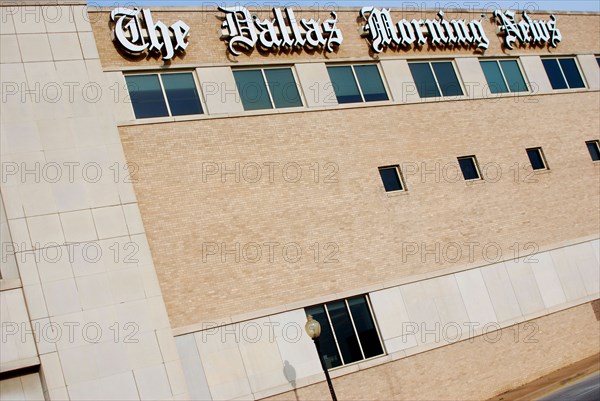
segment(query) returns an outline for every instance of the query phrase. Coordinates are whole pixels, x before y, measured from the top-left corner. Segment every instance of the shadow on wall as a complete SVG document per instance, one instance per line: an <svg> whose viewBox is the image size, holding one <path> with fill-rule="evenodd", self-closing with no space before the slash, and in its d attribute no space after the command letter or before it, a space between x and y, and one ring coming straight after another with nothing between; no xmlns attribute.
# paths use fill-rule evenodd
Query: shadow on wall
<svg viewBox="0 0 600 401"><path fill-rule="evenodd" d="M296 378L297 376L295 368L289 363L290 362L286 360L284 361L283 372L285 377L291 385L293 389L295 398L296 401L300 401L299 400L296 387Z"/></svg>
<svg viewBox="0 0 600 401"><path fill-rule="evenodd" d="M598 299L594 301L593 301L590 303L595 314L597 321L600 321L600 300Z"/></svg>

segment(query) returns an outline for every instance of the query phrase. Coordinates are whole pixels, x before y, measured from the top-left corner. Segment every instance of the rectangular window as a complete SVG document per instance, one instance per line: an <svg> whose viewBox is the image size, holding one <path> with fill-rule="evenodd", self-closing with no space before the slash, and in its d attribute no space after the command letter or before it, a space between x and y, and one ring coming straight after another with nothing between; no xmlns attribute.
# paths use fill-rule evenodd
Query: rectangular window
<svg viewBox="0 0 600 401"><path fill-rule="evenodd" d="M384 84L376 64L368 64L366 65L328 66L327 69L339 104L348 103L383 101L389 100Z"/></svg>
<svg viewBox="0 0 600 401"><path fill-rule="evenodd" d="M379 167L379 173L383 183L386 192L404 191L405 186L404 186L400 168L398 165L391 166Z"/></svg>
<svg viewBox="0 0 600 401"><path fill-rule="evenodd" d="M528 90L527 86L524 79L517 61L515 60L482 60L480 63L490 90L494 94L499 93L520 92L524 92Z"/></svg>
<svg viewBox="0 0 600 401"><path fill-rule="evenodd" d="M234 70L233 73L243 106L246 111L278 108L302 107L303 105L297 85L291 68L287 67L283 68L256 69L248 70Z"/></svg>
<svg viewBox="0 0 600 401"><path fill-rule="evenodd" d="M480 180L481 178L478 168L476 158L475 156L467 156L463 157L459 157L458 160L459 164L465 180L469 181L472 180Z"/></svg>
<svg viewBox="0 0 600 401"><path fill-rule="evenodd" d="M531 163L533 170L546 170L548 169L542 149L540 147L534 148L526 149L527 154Z"/></svg>
<svg viewBox="0 0 600 401"><path fill-rule="evenodd" d="M323 358L328 369L363 360L384 354L383 348L378 331L373 318L369 302L367 296L358 296L343 300L335 301L326 304L309 307L305 309L306 315L312 315L321 325L320 345Z"/></svg>
<svg viewBox="0 0 600 401"><path fill-rule="evenodd" d="M136 118L139 119L145 118L203 114L203 110L195 80L191 72L183 73L146 74L134 75L126 75L125 78Z"/></svg>
<svg viewBox="0 0 600 401"><path fill-rule="evenodd" d="M576 63L575 58L544 58L542 61L547 74L553 89L557 90L560 89L567 89L586 88L582 78Z"/></svg>
<svg viewBox="0 0 600 401"><path fill-rule="evenodd" d="M420 98L439 97L442 95L445 97L454 96L462 96L463 92L452 63L448 62L419 62L409 63L409 67L419 94Z"/></svg>
<svg viewBox="0 0 600 401"><path fill-rule="evenodd" d="M587 147L591 157L593 161L600 161L600 143L597 139L592 141L587 141L586 144Z"/></svg>

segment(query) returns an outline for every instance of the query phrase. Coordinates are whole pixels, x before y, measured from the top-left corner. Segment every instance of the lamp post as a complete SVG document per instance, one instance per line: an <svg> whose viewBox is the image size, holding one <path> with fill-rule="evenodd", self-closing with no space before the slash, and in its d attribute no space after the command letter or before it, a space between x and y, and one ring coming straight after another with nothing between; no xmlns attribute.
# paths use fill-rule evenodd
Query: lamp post
<svg viewBox="0 0 600 401"><path fill-rule="evenodd" d="M313 319L312 315L307 315L307 322L305 326L305 329L310 338L314 341L322 368L324 372L326 379L331 395L333 401L337 401L337 398L324 360L321 353L320 346L320 342L321 326L317 320Z"/></svg>

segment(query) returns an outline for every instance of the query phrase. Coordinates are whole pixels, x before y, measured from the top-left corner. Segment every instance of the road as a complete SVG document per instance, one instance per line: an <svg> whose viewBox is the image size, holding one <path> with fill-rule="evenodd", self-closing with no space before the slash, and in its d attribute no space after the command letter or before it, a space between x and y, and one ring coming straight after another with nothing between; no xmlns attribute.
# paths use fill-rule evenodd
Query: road
<svg viewBox="0 0 600 401"><path fill-rule="evenodd" d="M597 372L566 386L561 388L538 399L537 401L600 401L600 372Z"/></svg>

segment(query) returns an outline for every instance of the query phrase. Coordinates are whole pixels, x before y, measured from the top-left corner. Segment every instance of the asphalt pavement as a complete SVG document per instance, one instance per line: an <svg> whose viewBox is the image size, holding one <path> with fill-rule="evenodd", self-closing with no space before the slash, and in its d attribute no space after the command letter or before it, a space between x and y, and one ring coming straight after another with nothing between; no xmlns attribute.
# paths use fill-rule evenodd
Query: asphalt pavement
<svg viewBox="0 0 600 401"><path fill-rule="evenodd" d="M561 388L558 389L536 400L538 401L600 401L600 372L597 372L590 375Z"/></svg>

